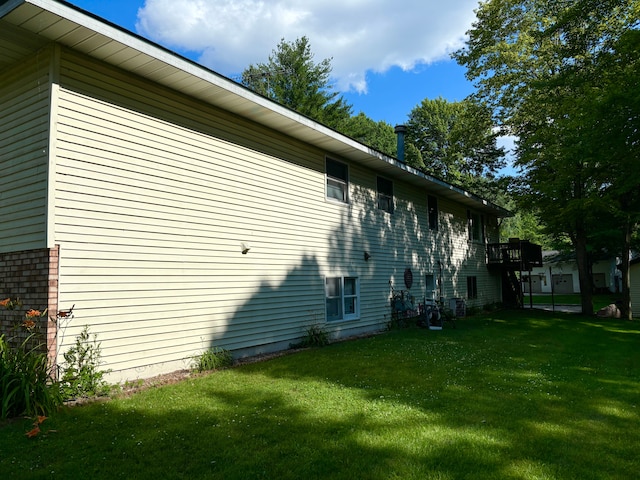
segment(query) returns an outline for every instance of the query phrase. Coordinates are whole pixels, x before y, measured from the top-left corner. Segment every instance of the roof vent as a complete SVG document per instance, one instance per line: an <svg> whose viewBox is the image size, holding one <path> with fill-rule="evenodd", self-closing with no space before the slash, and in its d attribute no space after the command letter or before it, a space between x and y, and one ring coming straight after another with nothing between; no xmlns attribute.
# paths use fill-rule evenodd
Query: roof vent
<svg viewBox="0 0 640 480"><path fill-rule="evenodd" d="M395 132L397 136L397 157L401 162L405 163L405 135L407 128L405 125L397 125L395 128Z"/></svg>

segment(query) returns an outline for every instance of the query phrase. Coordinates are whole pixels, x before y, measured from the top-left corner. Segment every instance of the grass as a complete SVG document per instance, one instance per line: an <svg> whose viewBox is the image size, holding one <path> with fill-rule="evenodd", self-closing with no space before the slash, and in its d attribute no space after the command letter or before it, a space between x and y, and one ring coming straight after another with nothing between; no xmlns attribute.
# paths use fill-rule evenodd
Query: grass
<svg viewBox="0 0 640 480"><path fill-rule="evenodd" d="M594 312L603 307L616 302L616 300L621 299L620 294L595 294L593 297ZM556 305L581 305L581 299L580 294L554 294L553 299ZM553 303L551 294L533 294L533 305L549 304ZM524 304L529 305L530 298L528 293L524 293Z"/></svg>
<svg viewBox="0 0 640 480"><path fill-rule="evenodd" d="M13 421L0 429L0 470L6 478L106 478L343 479L612 479L635 478L640 467L640 324L534 311L504 312L460 320L457 327L436 332L414 328L395 330L379 336L331 345L222 371L110 401L64 409L41 425L41 435L29 440L25 435L33 420Z"/></svg>

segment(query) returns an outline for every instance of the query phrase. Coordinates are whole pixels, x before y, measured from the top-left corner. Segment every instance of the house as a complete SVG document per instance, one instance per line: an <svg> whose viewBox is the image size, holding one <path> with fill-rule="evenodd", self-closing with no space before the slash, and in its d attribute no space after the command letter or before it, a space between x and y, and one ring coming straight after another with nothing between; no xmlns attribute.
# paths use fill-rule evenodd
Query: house
<svg viewBox="0 0 640 480"><path fill-rule="evenodd" d="M0 218L0 295L19 295L30 307L48 307L49 318L43 325L52 362L58 362L86 324L101 344L103 367L110 370L109 381L147 377L187 367L191 357L214 345L232 350L236 357L277 351L302 338L309 326L319 324L336 338L382 330L388 321L391 290L406 290L416 298L465 299L470 307L502 301L502 273L487 267L486 244L498 241L498 220L509 212L468 192L427 175L252 92L234 82L157 45L64 2L48 0L11 0L0 2ZM54 315L73 308L73 315Z"/></svg>
<svg viewBox="0 0 640 480"><path fill-rule="evenodd" d="M534 293L552 293L552 287L555 294L567 294L580 293L580 287L578 269L574 255L563 255L556 251L545 251L543 255L543 265L533 268L530 277L527 275L523 276L523 288L526 293L530 290ZM594 292L609 293L621 292L621 274L617 267L617 261L616 257L594 260L591 270Z"/></svg>

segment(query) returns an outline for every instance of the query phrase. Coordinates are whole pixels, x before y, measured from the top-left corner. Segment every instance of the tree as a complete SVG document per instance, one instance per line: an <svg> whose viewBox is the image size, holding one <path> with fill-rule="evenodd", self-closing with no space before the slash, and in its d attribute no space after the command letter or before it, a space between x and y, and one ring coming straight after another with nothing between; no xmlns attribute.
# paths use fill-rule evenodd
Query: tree
<svg viewBox="0 0 640 480"><path fill-rule="evenodd" d="M383 121L376 122L361 112L358 115L350 117L342 122L336 127L340 132L389 156L395 157L397 153L397 138L393 127L389 124Z"/></svg>
<svg viewBox="0 0 640 480"><path fill-rule="evenodd" d="M332 69L330 59L325 59L318 63L314 63L308 38L304 36L290 43L282 39L275 50L273 50L267 62L249 66L242 74L242 84L263 95L321 123L334 128L350 117L352 108L339 93L334 91L330 76Z"/></svg>
<svg viewBox="0 0 640 480"><path fill-rule="evenodd" d="M552 250L556 244L552 238L545 232L538 217L531 211L522 209L518 209L513 206L512 208L515 212L514 217L509 217L504 219L501 225L500 232L501 241L506 242L511 238L515 238L526 239L541 246L543 250ZM505 205L509 210L510 204Z"/></svg>
<svg viewBox="0 0 640 480"><path fill-rule="evenodd" d="M503 130L517 137L516 161L526 172L520 186L521 204L539 212L550 230L568 235L575 250L579 269L583 314L593 313L589 259L594 237L612 203L606 192L626 183L620 174L611 174L617 167L615 157L606 150L616 142L599 135L607 131L605 119L594 110L604 89L613 88L613 83L606 85L601 81L602 66L625 32L638 23L639 6L637 0L579 0L571 3L561 0L489 0L481 5L465 46L454 55L459 63L466 66L468 78L476 81L478 88L476 98L489 106ZM626 146L623 156L634 155ZM595 138L600 138L603 144L595 145ZM607 182L603 175L605 171L610 172ZM629 193L629 185L621 189Z"/></svg>
<svg viewBox="0 0 640 480"><path fill-rule="evenodd" d="M495 130L491 113L488 109L469 100L458 102L449 102L441 98L435 100L425 99L411 111L407 125L407 143L416 148L412 151L408 150L407 162L429 174L466 188L478 183L477 177L492 177L504 164L504 149L497 147L498 134Z"/></svg>
<svg viewBox="0 0 640 480"><path fill-rule="evenodd" d="M606 208L607 230L602 229L604 235L619 231L623 299L621 307L622 316L630 320L632 314L631 309L629 277L630 253L634 236L638 233L640 222L640 30L631 30L623 33L610 50L599 57L593 88L596 93L581 106L587 113L587 123L591 132L591 145L601 163L596 167L603 201Z"/></svg>

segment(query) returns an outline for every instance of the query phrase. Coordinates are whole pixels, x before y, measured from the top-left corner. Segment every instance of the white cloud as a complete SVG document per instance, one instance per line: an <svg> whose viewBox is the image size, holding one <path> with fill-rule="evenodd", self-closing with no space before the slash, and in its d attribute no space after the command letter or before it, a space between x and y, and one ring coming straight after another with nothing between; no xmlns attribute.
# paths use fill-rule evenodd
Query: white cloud
<svg viewBox="0 0 640 480"><path fill-rule="evenodd" d="M303 36L308 36L316 62L330 57L338 88L344 91L351 90L366 92L366 75L367 71L384 72L394 65L408 71L421 64L426 64L446 58L451 51L461 46L465 34L475 17L474 10L478 4L477 0L406 0L402 2L387 0L147 0L138 12L137 30L140 34L176 50L195 54L202 64L222 74L233 75L241 73L248 65L266 61L281 39L291 42Z"/></svg>

